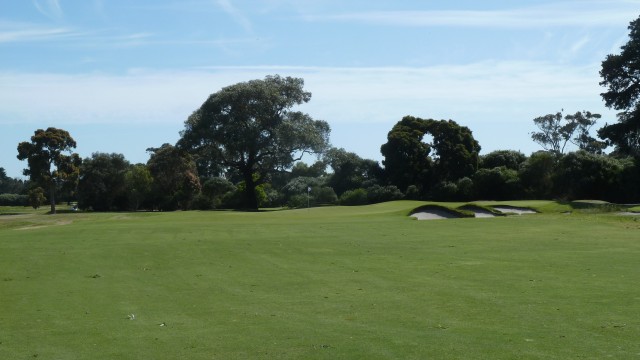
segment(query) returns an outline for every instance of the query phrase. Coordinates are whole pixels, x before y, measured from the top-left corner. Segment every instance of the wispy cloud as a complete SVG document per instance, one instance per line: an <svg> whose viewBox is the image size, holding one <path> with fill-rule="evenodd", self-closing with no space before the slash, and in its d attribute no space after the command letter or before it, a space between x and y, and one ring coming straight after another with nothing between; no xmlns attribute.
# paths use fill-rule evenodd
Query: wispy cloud
<svg viewBox="0 0 640 360"><path fill-rule="evenodd" d="M235 22L237 22L245 31L249 33L253 33L253 27L251 22L249 18L243 14L240 10L231 3L231 0L215 0L215 3L223 10L233 18Z"/></svg>
<svg viewBox="0 0 640 360"><path fill-rule="evenodd" d="M33 4L40 13L49 18L55 20L59 20L63 18L64 14L61 6L58 0L33 0Z"/></svg>
<svg viewBox="0 0 640 360"><path fill-rule="evenodd" d="M443 26L497 28L524 28L557 26L561 27L590 26L614 26L630 21L634 15L640 11L640 1L618 1L583 1L578 5L574 2L562 2L538 6L500 10L455 10L433 11L380 11L358 12L325 15L307 16L308 20L325 21L357 22L380 25L424 27Z"/></svg>
<svg viewBox="0 0 640 360"><path fill-rule="evenodd" d="M51 40L57 38L64 38L76 35L76 33L70 29L62 27L46 27L28 24L14 24L0 23L0 43L22 42Z"/></svg>

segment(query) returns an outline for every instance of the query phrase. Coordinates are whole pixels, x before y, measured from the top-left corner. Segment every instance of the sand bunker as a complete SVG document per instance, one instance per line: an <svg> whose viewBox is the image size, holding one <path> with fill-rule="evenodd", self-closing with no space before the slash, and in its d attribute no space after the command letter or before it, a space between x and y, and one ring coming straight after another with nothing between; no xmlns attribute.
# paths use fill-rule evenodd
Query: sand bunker
<svg viewBox="0 0 640 360"><path fill-rule="evenodd" d="M442 209L431 208L429 209L423 209L410 215L410 216L414 217L418 220L430 220L443 219L460 218L453 213Z"/></svg>
<svg viewBox="0 0 640 360"><path fill-rule="evenodd" d="M520 215L527 214L534 214L538 213L536 211L529 208L518 207L506 206L492 206L492 208L506 214L511 213Z"/></svg>
<svg viewBox="0 0 640 360"><path fill-rule="evenodd" d="M427 220L448 219L465 217L464 215L458 214L452 210L447 210L443 208L435 207L425 207L419 209L410 215L418 220ZM475 218L491 218L500 215L479 206L467 205L458 209L473 213ZM515 214L519 215L526 214L534 214L538 212L530 208L505 206L492 206L492 208L504 214Z"/></svg>

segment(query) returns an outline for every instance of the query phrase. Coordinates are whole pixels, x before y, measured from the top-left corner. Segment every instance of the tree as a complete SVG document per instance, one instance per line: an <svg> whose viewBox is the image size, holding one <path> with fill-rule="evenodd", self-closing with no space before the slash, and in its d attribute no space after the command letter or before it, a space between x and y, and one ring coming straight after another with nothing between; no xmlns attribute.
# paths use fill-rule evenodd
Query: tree
<svg viewBox="0 0 640 360"><path fill-rule="evenodd" d="M410 116L406 116L396 124L388 134L386 143L381 146L381 152L384 157L383 163L387 177L391 183L402 190L406 190L411 185L416 185L424 193L426 189L440 182L455 181L461 178L472 175L477 169L480 146L467 127L461 126L451 120L444 120L422 119Z"/></svg>
<svg viewBox="0 0 640 360"><path fill-rule="evenodd" d="M40 187L36 187L28 191L28 195L29 203L34 209L37 209L45 203L47 199L46 198L44 194L44 189Z"/></svg>
<svg viewBox="0 0 640 360"><path fill-rule="evenodd" d="M192 197L200 191L201 187L198 176L195 163L189 153L182 149L173 146L169 144L164 144L159 148L150 148L146 150L152 153L147 164L149 170L153 178L153 190L156 206L161 210L165 210L188 209Z"/></svg>
<svg viewBox="0 0 640 360"><path fill-rule="evenodd" d="M338 196L348 190L356 189L361 187L365 188L380 183L382 179L383 171L377 161L361 158L355 153L346 151L345 149L331 148L326 153L324 158L333 171L328 180L328 186L332 187Z"/></svg>
<svg viewBox="0 0 640 360"><path fill-rule="evenodd" d="M77 183L81 161L80 157L75 153L71 153L71 149L76 148L76 142L67 131L51 127L45 130L40 129L36 130L31 138L31 142L21 142L18 146L18 160L28 160L28 168L23 171L24 175L29 177L32 182L48 190L52 214L56 213L56 199L55 195L58 186L60 186Z"/></svg>
<svg viewBox="0 0 640 360"><path fill-rule="evenodd" d="M254 80L229 86L211 95L186 121L178 146L189 151L200 159L204 158L215 164L219 164L228 171L237 171L244 181L244 207L248 209L258 209L258 201L255 191L258 185L267 181L271 173L289 168L306 153L320 153L328 146L329 126L326 122L313 119L305 113L290 110L294 106L308 102L312 95L303 89L304 79L276 76L268 76L263 80Z"/></svg>
<svg viewBox="0 0 640 360"><path fill-rule="evenodd" d="M123 210L127 209L127 193L126 174L130 167L130 163L126 160L122 154L93 153L91 158L84 159L80 170L80 178L78 186L78 193L79 207L83 209L91 208L96 211Z"/></svg>
<svg viewBox="0 0 640 360"><path fill-rule="evenodd" d="M137 211L144 202L149 196L152 190L153 178L148 168L143 164L138 164L131 166L125 175L125 180L127 195L129 202L130 209Z"/></svg>
<svg viewBox="0 0 640 360"><path fill-rule="evenodd" d="M596 121L601 118L600 114L592 113L588 111L584 111L564 116L561 111L554 114L549 114L535 118L533 121L540 131L530 133L532 140L541 145L546 150L558 155L563 154L567 144L572 143L582 150L589 151L595 153L600 152L605 148L604 143L598 141L590 136L589 131Z"/></svg>
<svg viewBox="0 0 640 360"><path fill-rule="evenodd" d="M518 170L521 164L526 160L526 156L522 153L518 151L508 150L496 150L480 157L480 163L479 168L483 168L490 169L497 167L505 167L512 170Z"/></svg>
<svg viewBox="0 0 640 360"><path fill-rule="evenodd" d="M618 151L622 153L640 157L640 60L640 17L631 22L628 28L630 30L629 41L621 47L621 53L616 55L609 54L602 63L600 74L602 78L600 85L606 87L607 91L601 94L607 107L621 111L618 115L618 124L606 124L597 132L600 137L607 140L608 144L615 145Z"/></svg>

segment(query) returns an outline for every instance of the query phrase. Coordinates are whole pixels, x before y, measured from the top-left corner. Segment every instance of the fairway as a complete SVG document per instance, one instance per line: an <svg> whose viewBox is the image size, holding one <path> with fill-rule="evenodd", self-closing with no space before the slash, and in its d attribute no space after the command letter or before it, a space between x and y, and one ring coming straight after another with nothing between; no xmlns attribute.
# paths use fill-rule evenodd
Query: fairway
<svg viewBox="0 0 640 360"><path fill-rule="evenodd" d="M329 207L295 210L254 212L84 213L0 215L0 359L501 359L640 359L640 217L583 211L565 214L563 206L545 201L517 203L543 210L532 215L417 221L407 215L425 202L402 201L359 207Z"/></svg>

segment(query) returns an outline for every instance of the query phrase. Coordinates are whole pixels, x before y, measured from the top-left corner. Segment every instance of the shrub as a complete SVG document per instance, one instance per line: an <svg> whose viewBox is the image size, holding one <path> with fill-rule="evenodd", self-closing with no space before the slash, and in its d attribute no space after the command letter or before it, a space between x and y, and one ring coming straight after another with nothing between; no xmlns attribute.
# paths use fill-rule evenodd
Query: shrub
<svg viewBox="0 0 640 360"><path fill-rule="evenodd" d="M383 187L379 185L375 185L367 188L367 198L369 203L377 203L390 201L404 199L404 195L396 186L392 185L385 186Z"/></svg>
<svg viewBox="0 0 640 360"><path fill-rule="evenodd" d="M348 190L341 195L340 200L340 204L350 206L360 205L364 205L368 203L367 194L367 190L360 188L353 190Z"/></svg>
<svg viewBox="0 0 640 360"><path fill-rule="evenodd" d="M0 194L0 206L28 206L29 204L29 199L27 195L11 194Z"/></svg>

